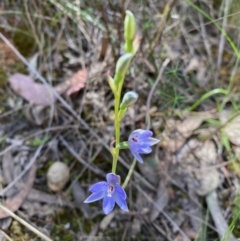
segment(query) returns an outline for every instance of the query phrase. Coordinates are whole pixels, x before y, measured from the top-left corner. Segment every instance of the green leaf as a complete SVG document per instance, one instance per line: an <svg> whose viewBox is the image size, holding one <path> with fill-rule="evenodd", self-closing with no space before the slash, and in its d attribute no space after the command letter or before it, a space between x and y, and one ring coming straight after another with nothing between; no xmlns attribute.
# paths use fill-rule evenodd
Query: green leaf
<svg viewBox="0 0 240 241"><path fill-rule="evenodd" d="M46 137L42 139L38 138L34 139L31 144L33 145L31 146L37 147L41 145L42 143L46 143L50 138L51 137L47 136Z"/></svg>

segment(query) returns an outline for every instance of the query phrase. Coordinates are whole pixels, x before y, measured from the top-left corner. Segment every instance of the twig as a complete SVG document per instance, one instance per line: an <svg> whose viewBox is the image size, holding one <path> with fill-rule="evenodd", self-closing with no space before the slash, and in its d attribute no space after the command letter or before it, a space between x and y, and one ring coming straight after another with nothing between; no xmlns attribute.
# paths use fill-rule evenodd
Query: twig
<svg viewBox="0 0 240 241"><path fill-rule="evenodd" d="M170 14L172 9L175 4L176 0L171 1L173 2L167 3L166 7L166 11L165 15L162 19L161 23L155 38L153 41L153 43L151 47L150 53L149 55L151 56L154 50L161 39L162 35L163 35L163 31L169 18Z"/></svg>
<svg viewBox="0 0 240 241"><path fill-rule="evenodd" d="M137 162L136 158L135 157L132 163L131 167L125 180L122 186L124 189L125 189L128 184L129 181L132 175L134 169Z"/></svg>
<svg viewBox="0 0 240 241"><path fill-rule="evenodd" d="M44 145L44 142L43 144L39 146L30 161L26 166L24 170L10 183L5 188L0 191L0 196L4 195L4 193L14 186L27 172L31 167L37 159L37 158L40 153L40 152Z"/></svg>
<svg viewBox="0 0 240 241"><path fill-rule="evenodd" d="M59 138L62 143L68 150L79 162L85 166L90 170L99 175L105 177L105 173L101 170L95 166L91 165L80 157L77 153L66 141L61 135Z"/></svg>
<svg viewBox="0 0 240 241"><path fill-rule="evenodd" d="M202 37L205 48L208 55L208 57L211 62L212 65L213 63L213 59L212 55L211 46L209 42L209 41L206 30L204 23L202 14L198 13L199 18L200 22L200 26L202 34Z"/></svg>
<svg viewBox="0 0 240 241"><path fill-rule="evenodd" d="M190 241L190 240L177 224L177 222L176 224L169 215L164 211L160 208L159 207L149 195L138 185L136 185L136 187L141 194L143 194L143 195L146 199L148 201L153 204L156 209L160 211L163 215L172 225L176 230L178 230L179 234L180 232L182 236L184 240L185 241Z"/></svg>
<svg viewBox="0 0 240 241"><path fill-rule="evenodd" d="M0 232L2 235L3 236L10 241L13 241L6 233L1 230L0 231Z"/></svg>
<svg viewBox="0 0 240 241"><path fill-rule="evenodd" d="M40 130L36 131L36 132L29 135L7 147L2 151L0 152L0 156L4 155L5 153L9 151L15 147L23 145L24 142L34 137L41 135L41 134L46 133L46 137L47 136L49 132L54 131L70 129L74 129L80 127L77 125L66 125L62 126L53 126Z"/></svg>
<svg viewBox="0 0 240 241"><path fill-rule="evenodd" d="M226 221L223 216L218 202L216 191L214 190L213 192L207 195L206 199L208 206L209 209L214 222L217 229L218 234L221 239L226 233L229 230ZM228 240L231 241L236 241L236 239L233 235L229 235Z"/></svg>
<svg viewBox="0 0 240 241"><path fill-rule="evenodd" d="M42 233L34 227L12 212L1 204L0 203L0 208L5 212L9 214L9 216L10 216L26 227L37 235L43 239L47 241L54 241Z"/></svg>
<svg viewBox="0 0 240 241"><path fill-rule="evenodd" d="M221 32L221 36L219 46L218 58L217 63L217 67L215 73L214 79L214 83L215 89L218 86L219 70L222 63L222 58L224 47L225 41L225 37L224 32ZM224 16L222 25L222 29L224 29L226 28L228 15L229 9L231 2L231 0L225 0Z"/></svg>
<svg viewBox="0 0 240 241"><path fill-rule="evenodd" d="M39 49L39 50L42 55L42 47L41 42L36 31L34 24L32 20L29 12L27 0L24 0L24 6L26 13L27 18L31 27L33 33Z"/></svg>
<svg viewBox="0 0 240 241"><path fill-rule="evenodd" d="M67 3L66 6L61 5L59 2L60 1L52 0L48 0L54 5L67 16L74 22L78 25L78 27L83 34L87 41L90 42L91 42L91 38L90 37L83 27L82 25L83 25L82 21L79 21L82 19L75 19L75 17L71 15L69 11L67 9ZM70 6L75 6L71 4L70 1L68 2L69 1L65 2L70 4ZM80 12L80 9L79 10Z"/></svg>
<svg viewBox="0 0 240 241"><path fill-rule="evenodd" d="M162 77L164 70L168 64L169 64L170 60L168 57L163 63L158 75L158 76L153 86L152 87L148 96L146 107L146 125L147 125L146 129L149 129L151 125L150 115L149 110L150 112L151 101L152 97L157 86Z"/></svg>

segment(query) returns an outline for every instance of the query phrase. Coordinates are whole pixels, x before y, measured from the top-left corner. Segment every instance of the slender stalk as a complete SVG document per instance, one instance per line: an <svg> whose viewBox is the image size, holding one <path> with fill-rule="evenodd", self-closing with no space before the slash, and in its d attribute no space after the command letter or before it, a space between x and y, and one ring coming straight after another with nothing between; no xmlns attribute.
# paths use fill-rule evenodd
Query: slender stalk
<svg viewBox="0 0 240 241"><path fill-rule="evenodd" d="M115 115L115 119L114 123L115 127L115 141L116 139L115 145L117 146L120 142L120 124L121 120L118 117L119 108L120 104L121 95L123 83L125 81L121 80L118 86L115 96L115 102L114 107ZM112 173L116 173L117 162L119 157L119 149L117 149L116 148L115 153L113 157L112 172Z"/></svg>
<svg viewBox="0 0 240 241"><path fill-rule="evenodd" d="M115 103L114 107L115 111L115 119L114 123L115 129L115 142L116 140L115 144L116 146L119 144L120 140L120 124L118 118L118 113L120 98L118 92L115 96ZM117 172L116 171L117 162L119 154L119 149L115 149L115 153L113 157L112 172L113 173Z"/></svg>
<svg viewBox="0 0 240 241"><path fill-rule="evenodd" d="M126 43L126 47L125 51L131 53L133 48L133 42L129 40L127 40Z"/></svg>
<svg viewBox="0 0 240 241"><path fill-rule="evenodd" d="M134 170L135 166L137 162L136 158L135 157L130 168L127 176L122 186L124 189L125 189L128 184L129 181L131 177Z"/></svg>
<svg viewBox="0 0 240 241"><path fill-rule="evenodd" d="M5 212L9 214L9 216L10 216L16 220L30 230L40 237L46 241L52 241L52 239L51 239L42 233L34 227L28 223L8 209L1 204L0 203L0 208Z"/></svg>

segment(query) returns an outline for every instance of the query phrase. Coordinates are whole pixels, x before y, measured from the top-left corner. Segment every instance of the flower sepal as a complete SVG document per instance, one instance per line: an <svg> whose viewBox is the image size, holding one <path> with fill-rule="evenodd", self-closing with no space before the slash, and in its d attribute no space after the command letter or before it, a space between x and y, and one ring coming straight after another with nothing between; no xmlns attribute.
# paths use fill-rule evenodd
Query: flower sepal
<svg viewBox="0 0 240 241"><path fill-rule="evenodd" d="M114 80L109 74L108 78L108 82L111 89L114 95L116 94L116 87L114 83Z"/></svg>
<svg viewBox="0 0 240 241"><path fill-rule="evenodd" d="M123 108L125 109L120 109L118 113L118 120L121 121L121 120L124 116L127 110L127 108Z"/></svg>
<svg viewBox="0 0 240 241"><path fill-rule="evenodd" d="M111 142L110 147L110 151L113 157L115 157L116 153L116 148L115 150L114 145L116 141L115 140Z"/></svg>
<svg viewBox="0 0 240 241"><path fill-rule="evenodd" d="M129 147L129 143L126 141L122 142L120 142L116 147L116 149L128 149Z"/></svg>

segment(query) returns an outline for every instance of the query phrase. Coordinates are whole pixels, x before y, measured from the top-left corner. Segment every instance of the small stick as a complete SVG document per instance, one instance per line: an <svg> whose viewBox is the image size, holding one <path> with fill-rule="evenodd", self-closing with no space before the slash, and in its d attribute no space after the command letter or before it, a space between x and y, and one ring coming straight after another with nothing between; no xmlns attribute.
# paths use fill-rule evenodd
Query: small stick
<svg viewBox="0 0 240 241"><path fill-rule="evenodd" d="M34 227L28 223L8 209L1 204L0 203L0 208L5 212L7 213L13 218L23 225L30 230L43 239L47 241L54 241L42 233Z"/></svg>
<svg viewBox="0 0 240 241"><path fill-rule="evenodd" d="M153 86L152 87L148 96L146 107L146 122L147 128L145 129L149 129L151 125L150 120L151 122L150 118L150 114L149 112L150 110L151 100L155 90L158 84L162 77L164 70L168 64L169 64L170 60L168 57L163 63L158 75L158 76Z"/></svg>

